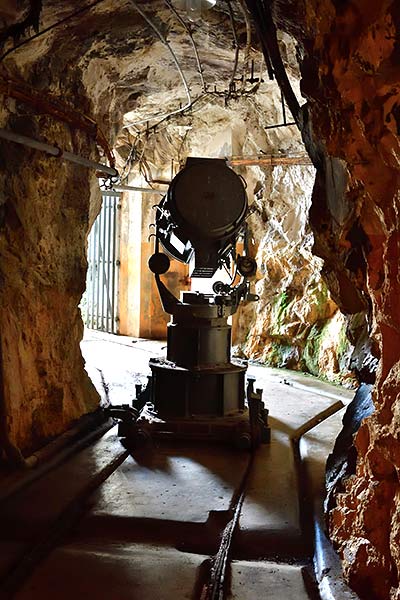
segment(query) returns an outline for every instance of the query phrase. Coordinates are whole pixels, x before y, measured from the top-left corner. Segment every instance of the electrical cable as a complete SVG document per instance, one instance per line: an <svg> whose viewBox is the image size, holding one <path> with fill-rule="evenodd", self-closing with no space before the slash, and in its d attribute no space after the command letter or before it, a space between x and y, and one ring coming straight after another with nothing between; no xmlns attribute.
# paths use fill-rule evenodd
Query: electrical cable
<svg viewBox="0 0 400 600"><path fill-rule="evenodd" d="M185 77L175 54L169 43L148 16L138 6L134 0L130 0L136 9L157 34L162 43L167 46L173 58L184 85L188 100L187 104L184 106L160 116L154 115L149 117L125 124L122 128L124 129L146 123L156 118L160 119L157 123L138 133L148 135L151 130L155 130L161 124L172 116L184 113L189 110L201 99L209 95L213 95L222 96L226 99L233 97L234 80L237 72L240 46L239 46L233 12L230 0L226 0L229 8L233 35L236 52L235 53L235 60L228 91L218 92L205 91L193 100L191 98L187 83ZM171 8L190 35L197 58L198 56L197 48L191 34L190 30L177 12L170 4L169 0L164 0L167 5ZM247 33L246 50L247 52L247 46L250 50L251 38L251 28L247 13L244 13L246 19L246 29ZM202 75L202 69L200 61L198 60L199 73Z"/></svg>
<svg viewBox="0 0 400 600"><path fill-rule="evenodd" d="M165 45L170 52L183 84L187 98L187 104L165 115L156 115L148 117L147 118L129 123L123 126L123 129L125 129L138 124L144 123L157 118L164 119L170 116L181 113L189 108L192 103L190 92L186 79L176 55L171 46L163 35L159 29L147 15L138 5L134 0L129 0L139 14L143 17L148 24L156 33L163 45Z"/></svg>
<svg viewBox="0 0 400 600"><path fill-rule="evenodd" d="M251 39L251 24L248 12L244 0L238 0L239 6L245 20L246 32L246 44L244 52L243 66L242 81L241 91L244 91L246 84L247 69L250 57Z"/></svg>
<svg viewBox="0 0 400 600"><path fill-rule="evenodd" d="M128 178L130 171L131 166L132 168L133 163L138 162L137 153L137 147L141 139L141 135L139 132L134 140L133 144L132 144L128 155L122 168L120 176L120 182L124 181ZM129 132L128 135L129 137Z"/></svg>
<svg viewBox="0 0 400 600"><path fill-rule="evenodd" d="M248 8L254 19L254 21L263 50L264 57L270 74L270 78L275 77L282 92L298 128L303 132L304 126L303 117L300 105L290 83L281 55L277 38L277 31L272 16L270 3L263 0L259 1L253 0L245 0ZM315 156L315 162L319 158Z"/></svg>
<svg viewBox="0 0 400 600"><path fill-rule="evenodd" d="M201 100L205 98L213 97L222 97L226 99L228 96L237 100L244 98L249 99L252 95L256 89L253 89L245 92L241 92L237 94L227 91L209 91L202 93L194 99L190 105L185 109L185 112L190 110L191 114L194 106ZM142 131L137 131L138 135L148 135L153 132L159 130L159 126L164 122L168 120L172 114L165 116L159 121L153 125ZM161 131L165 129L168 125L161 130Z"/></svg>
<svg viewBox="0 0 400 600"><path fill-rule="evenodd" d="M194 99L191 103L191 104L181 109L180 111L171 113L162 117L156 124L145 130L145 132L140 132L148 134L151 130L156 130L163 122L167 121L170 117L175 115L176 114L182 114L182 112L185 112L189 110L192 111L193 106L201 99L211 94L214 94L211 92L207 92L201 94Z"/></svg>
<svg viewBox="0 0 400 600"><path fill-rule="evenodd" d="M142 136L146 136L146 146L151 134L152 135L163 132L168 128L169 124L167 123L161 128L162 123L168 121L169 117L165 117L158 122L144 130L136 132L137 137L134 143L134 148L142 140ZM202 103L196 111L192 109L201 101L210 97L225 97L228 95L228 91L223 92L207 91L206 93L202 93L193 100L190 106L187 110L194 114L201 111L203 107ZM242 98L251 103L253 109L259 113L261 119L263 115L258 111L257 107L254 103L252 97L254 92L254 88L251 90L245 91L238 94L231 94L231 96L239 102ZM144 147L140 158L134 162L140 162L144 154L145 147ZM129 159L126 160L123 170L124 174ZM277 127L276 125L270 127Z"/></svg>
<svg viewBox="0 0 400 600"><path fill-rule="evenodd" d="M239 46L237 34L232 6L230 0L226 0L227 6L228 6L231 24L234 42L235 52L234 66L233 69L229 85L229 91L231 92L234 88L234 83L237 71L238 66L239 52Z"/></svg>
<svg viewBox="0 0 400 600"><path fill-rule="evenodd" d="M135 139L135 144L139 143L142 135L146 135L146 141L141 155L136 162L140 163L144 154L145 148L151 135L164 132L169 127L169 123L165 123L168 119L168 116L154 125L144 130L136 132L138 137ZM217 92L209 91L206 93L202 93L193 100L191 106L189 107L191 112L196 113L201 111L203 106L201 105L196 111L192 111L193 107L202 100L211 96L222 97L226 97L227 92ZM236 97L236 100L240 100L243 98L249 101L252 95L252 90L247 92L241 93ZM127 160L123 169L124 174L127 164ZM161 128L162 122L166 125ZM256 109L255 104L251 105Z"/></svg>
<svg viewBox="0 0 400 600"><path fill-rule="evenodd" d="M76 16L77 16L99 4L106 0L96 0L88 5L79 9L66 17L40 31L36 34L14 46L8 50L0 56L0 62L2 62L5 58L18 49L23 46L45 34Z"/></svg>
<svg viewBox="0 0 400 600"><path fill-rule="evenodd" d="M194 40L191 29L182 18L178 12L175 8L171 3L170 0L164 0L166 4L170 9L187 32L189 36L194 52L201 81L203 90L204 92L207 91L207 86L206 86L203 74L203 69L200 60L198 52L197 47Z"/></svg>

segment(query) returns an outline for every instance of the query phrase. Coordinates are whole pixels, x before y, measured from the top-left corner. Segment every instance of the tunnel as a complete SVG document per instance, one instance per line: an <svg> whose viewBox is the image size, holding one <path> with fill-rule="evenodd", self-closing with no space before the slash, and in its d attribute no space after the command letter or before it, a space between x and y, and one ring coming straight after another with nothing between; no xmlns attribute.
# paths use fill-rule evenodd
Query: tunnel
<svg viewBox="0 0 400 600"><path fill-rule="evenodd" d="M395 0L372 3L367 0L91 0L1 0L0 5L0 419L0 596L22 600L45 598L251 600L261 597L277 599L392 600L399 598L399 429L397 421L400 396L399 6Z"/></svg>

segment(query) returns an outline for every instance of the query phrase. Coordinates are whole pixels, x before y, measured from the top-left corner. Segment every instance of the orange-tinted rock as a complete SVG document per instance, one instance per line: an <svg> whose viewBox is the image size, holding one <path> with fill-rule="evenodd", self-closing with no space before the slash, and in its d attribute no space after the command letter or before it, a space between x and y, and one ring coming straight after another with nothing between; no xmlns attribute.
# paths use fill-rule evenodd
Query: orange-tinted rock
<svg viewBox="0 0 400 600"><path fill-rule="evenodd" d="M302 89L308 99L314 144L322 145L324 154L342 162L348 176L344 187L339 188L328 175L326 165L332 164L330 157L319 170L314 190L311 220L316 240L316 252L325 259L325 271L336 302L344 311L355 312L359 301L371 306L370 329L381 358L375 395L376 413L365 422L357 436L358 461L356 474L347 480L346 491L337 496L337 505L330 518L330 533L342 556L344 569L350 583L364 599L385 600L400 596L398 536L400 521L398 509L399 483L397 472L400 468L398 406L400 402L399 350L400 346L400 172L399 118L400 82L399 38L400 14L398 1L390 0L374 3L364 0L342 3L326 0L322 2L311 1L288 4L276 1L275 5L277 22L296 37L304 52ZM359 236L350 235L356 226Z"/></svg>
<svg viewBox="0 0 400 600"><path fill-rule="evenodd" d="M84 288L86 265L85 252L90 194L90 186L86 169L69 165L14 144L1 142L0 147L1 160L6 159L6 177L3 181L5 208L0 234L1 279L0 300L0 325L1 337L5 427L11 443L26 453L42 445L45 441L62 432L81 415L96 409L98 405L98 395L83 368L83 361L79 348L79 342L83 334L83 326L78 306ZM68 134L60 127L56 130L47 124L47 139L56 141L61 145L68 143ZM77 150L82 146L83 139L76 135L74 143ZM12 117L14 129L19 127L19 118ZM42 136L45 128L42 120Z"/></svg>

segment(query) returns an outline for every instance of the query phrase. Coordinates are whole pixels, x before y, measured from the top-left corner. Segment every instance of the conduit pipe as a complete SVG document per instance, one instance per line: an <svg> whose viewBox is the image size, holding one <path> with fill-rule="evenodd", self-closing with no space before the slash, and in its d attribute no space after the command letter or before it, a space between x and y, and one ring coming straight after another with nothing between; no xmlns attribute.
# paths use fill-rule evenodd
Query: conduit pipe
<svg viewBox="0 0 400 600"><path fill-rule="evenodd" d="M116 191L116 192L123 191L135 191L143 193L164 195L167 192L164 190L162 190L150 188L146 188L127 185L117 185L109 192ZM107 193L107 190L103 190L102 193Z"/></svg>
<svg viewBox="0 0 400 600"><path fill-rule="evenodd" d="M239 0L239 7L242 13L245 20L246 30L246 45L244 53L243 65L242 82L241 91L245 91L248 64L250 56L251 42L251 24L247 8L245 4L245 0Z"/></svg>
<svg viewBox="0 0 400 600"><path fill-rule="evenodd" d="M118 177L118 172L115 168L93 161L51 145L11 131L6 129L0 128L0 138L26 146L38 150L43 151L57 158L62 158L67 161L99 171L102 174L106 174L112 177Z"/></svg>
<svg viewBox="0 0 400 600"><path fill-rule="evenodd" d="M233 69L229 85L229 92L233 91L235 83L235 79L237 71L239 56L239 45L233 12L230 0L226 0L229 12L231 24L234 43L235 52L235 56Z"/></svg>
<svg viewBox="0 0 400 600"><path fill-rule="evenodd" d="M267 166L290 165L306 165L304 166L313 165L308 155L295 155L291 156L289 155L275 156L269 155L271 156L246 156L238 157L240 156L227 157L226 159L229 165L233 167L238 166L251 166L262 165Z"/></svg>
<svg viewBox="0 0 400 600"><path fill-rule="evenodd" d="M32 106L42 114L45 113L73 127L84 131L95 140L98 145L101 146L111 167L115 167L115 159L104 134L97 124L92 118L69 106L61 102L59 98L54 97L47 93L34 89L22 82L7 78L0 77L0 93Z"/></svg>

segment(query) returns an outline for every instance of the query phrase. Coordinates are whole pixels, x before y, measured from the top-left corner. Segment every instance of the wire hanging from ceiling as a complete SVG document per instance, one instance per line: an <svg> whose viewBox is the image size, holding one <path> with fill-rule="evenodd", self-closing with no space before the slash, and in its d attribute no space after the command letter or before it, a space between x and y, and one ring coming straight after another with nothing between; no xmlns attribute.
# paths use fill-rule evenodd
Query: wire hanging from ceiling
<svg viewBox="0 0 400 600"><path fill-rule="evenodd" d="M246 44L244 52L243 64L242 79L241 91L243 92L245 88L246 84L246 79L247 75L248 65L250 59L251 39L252 39L251 32L251 24L248 11L246 6L243 0L238 0L239 7L243 15L245 21L246 31Z"/></svg>
<svg viewBox="0 0 400 600"><path fill-rule="evenodd" d="M228 100L246 93L244 89L245 83L245 75L250 52L251 40L251 26L248 14L244 5L239 0L241 9L245 19L246 27L246 44L241 88L238 92L235 87L235 80L238 69L240 47L238 39L234 15L230 0L226 0L229 9L230 19L234 41L235 54L234 63L228 89L229 90L217 91L215 87L214 91L208 90L204 78L204 72L199 57L197 48L191 30L173 6L169 0L164 0L165 3L172 11L179 20L188 33L195 53L198 70L201 77L204 92L192 101L185 76L177 58L170 44L158 28L148 16L137 4L134 0L130 0L137 10L157 34L162 43L166 45L172 56L181 78L184 84L188 99L187 103L183 106L162 115L153 115L127 123L122 127L125 129L146 123L146 133L157 127L166 120L173 116L180 115L188 111L191 111L193 106L202 98L209 95L220 96L225 98L225 105ZM157 118L160 120L149 128L148 123ZM254 89L248 92L253 93Z"/></svg>
<svg viewBox="0 0 400 600"><path fill-rule="evenodd" d="M196 60L198 70L202 85L203 91L207 91L207 87L204 79L203 70L200 59L198 51L192 32L191 27L187 25L187 24L169 0L164 0L165 3L176 17L188 34L192 45Z"/></svg>
<svg viewBox="0 0 400 600"><path fill-rule="evenodd" d="M121 179L127 178L129 174L127 171L128 164L140 163L145 151L146 146L151 136L162 132L168 129L169 126L170 116L166 116L153 125L141 130L137 130L134 145L134 147L141 142L143 137L145 138L145 143L140 159L136 155L136 160L131 160L131 153L125 163L122 171L125 175ZM191 116L201 111L204 107L201 100L206 100L211 97L222 98L226 101L227 92L206 91L195 98L185 112ZM246 92L235 93L231 94L231 99L239 100L244 99L250 101L253 95L253 91L256 87ZM183 113L179 114L171 115L171 117L182 117Z"/></svg>
<svg viewBox="0 0 400 600"><path fill-rule="evenodd" d="M190 107L192 103L192 100L188 84L177 57L171 46L159 29L143 10L138 5L134 0L130 0L131 3L137 11L145 20L148 24L155 32L161 41L168 49L172 57L184 87L187 98L187 103L182 107L171 112L166 115L154 115L145 119L135 121L124 125L123 129L155 119L161 119L165 117L180 113Z"/></svg>
<svg viewBox="0 0 400 600"><path fill-rule="evenodd" d="M235 89L235 80L237 72L239 56L239 46L236 28L233 10L232 11L232 6L230 0L225 0L228 7L231 25L234 43L235 53L234 64L230 81L229 86L229 93Z"/></svg>
<svg viewBox="0 0 400 600"><path fill-rule="evenodd" d="M133 127L145 123L147 128L137 131L137 137L135 143L144 135L149 139L150 134L155 134L169 128L167 122L172 117L179 117L188 112L192 113L193 108L204 99L211 97L223 97L226 105L229 98L238 100L243 96L247 97L257 91L259 84L246 92L245 87L251 47L251 40L252 32L250 19L245 0L237 0L244 19L246 30L246 43L244 51L242 76L240 89L236 89L235 83L238 70L240 49L234 12L230 0L225 0L228 8L234 41L235 55L233 67L228 90L218 91L214 85L214 91L206 90L201 94L179 109L160 116L158 122L149 127L149 122L156 118L156 116L149 117L127 124L124 128ZM197 64L202 83L205 87L204 72L198 56L197 48L193 38L191 30L172 5L170 0L164 0L165 3L178 19L182 25L189 34L196 57ZM134 161L139 164L139 169L144 175L149 184L153 180L149 172L149 167L144 158L144 147L141 157ZM159 38L173 52L168 42L147 16L142 11L137 10L156 31ZM131 154L125 164L124 173L128 163L132 164ZM268 71L272 70L271 65L267 64ZM182 71L178 61L176 65ZM262 82L261 75L257 81ZM165 122L164 128L159 127ZM274 128L278 125L273 125L269 128ZM201 110L201 105L196 111ZM132 0L136 8L136 3Z"/></svg>

